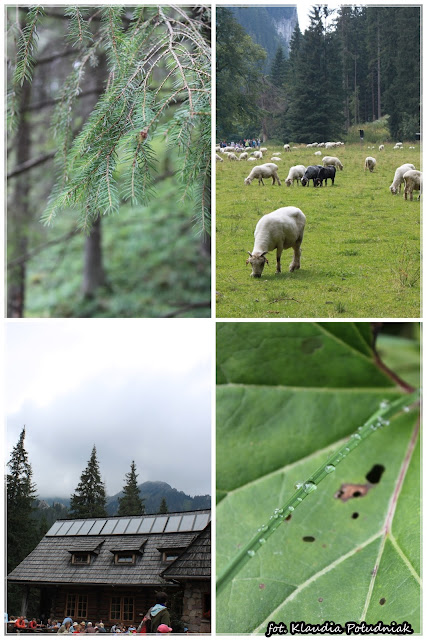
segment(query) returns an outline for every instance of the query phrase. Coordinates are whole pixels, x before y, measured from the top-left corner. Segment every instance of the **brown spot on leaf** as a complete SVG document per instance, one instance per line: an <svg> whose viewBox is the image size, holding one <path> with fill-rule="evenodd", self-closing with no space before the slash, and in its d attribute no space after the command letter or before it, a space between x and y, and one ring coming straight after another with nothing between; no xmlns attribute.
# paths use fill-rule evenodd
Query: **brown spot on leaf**
<svg viewBox="0 0 427 640"><path fill-rule="evenodd" d="M266 584L263 583L259 584L259 588L262 589L266 588L265 587L265 585Z"/></svg>
<svg viewBox="0 0 427 640"><path fill-rule="evenodd" d="M289 514L285 519L286 521L290 521L292 517L292 514Z"/></svg>
<svg viewBox="0 0 427 640"><path fill-rule="evenodd" d="M366 484L342 484L340 489L336 492L335 497L340 499L345 502L352 498L362 497L366 495L372 485L368 483Z"/></svg>
<svg viewBox="0 0 427 640"><path fill-rule="evenodd" d="M319 602L323 602L323 598L321 597L319 597L318 600Z"/></svg>
<svg viewBox="0 0 427 640"><path fill-rule="evenodd" d="M308 542L314 542L315 540L316 539L312 536L304 536L303 539L303 541Z"/></svg>
<svg viewBox="0 0 427 640"><path fill-rule="evenodd" d="M323 342L322 337L315 336L304 339L301 344L301 349L303 353L310 354L314 353L317 350L323 347Z"/></svg>
<svg viewBox="0 0 427 640"><path fill-rule="evenodd" d="M381 598L379 602L380 605L384 605L386 601L386 599L385 598Z"/></svg>

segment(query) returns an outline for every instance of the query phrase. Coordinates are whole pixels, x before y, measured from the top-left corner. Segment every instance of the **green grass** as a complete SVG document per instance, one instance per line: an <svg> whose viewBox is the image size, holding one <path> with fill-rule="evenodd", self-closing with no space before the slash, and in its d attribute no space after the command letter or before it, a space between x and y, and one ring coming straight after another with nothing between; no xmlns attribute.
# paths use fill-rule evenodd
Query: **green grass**
<svg viewBox="0 0 427 640"><path fill-rule="evenodd" d="M270 179L263 188L254 182L249 186L244 185L244 179L256 163L225 161L216 165L216 317L220 317L383 318L418 318L420 314L420 202L405 201L402 195L393 196L389 190L396 167L408 162L420 168L420 145L415 143L415 150L392 150L392 144L387 144L383 152L353 143L315 157L313 149L300 148L289 153L283 153L278 172L283 186L272 186ZM275 251L260 280L250 277L250 267L245 265L248 251L253 249L253 231L261 216L283 206L297 206L303 211L307 219L302 247L301 269L289 274L288 267L292 259L292 249L282 253L282 274L275 274ZM335 185L319 188L295 186L287 188L284 183L290 166L298 164L320 164L324 154L339 157L345 169L336 173ZM374 173L364 172L364 160L370 154L378 160ZM268 147L262 162L267 162L279 147Z"/></svg>

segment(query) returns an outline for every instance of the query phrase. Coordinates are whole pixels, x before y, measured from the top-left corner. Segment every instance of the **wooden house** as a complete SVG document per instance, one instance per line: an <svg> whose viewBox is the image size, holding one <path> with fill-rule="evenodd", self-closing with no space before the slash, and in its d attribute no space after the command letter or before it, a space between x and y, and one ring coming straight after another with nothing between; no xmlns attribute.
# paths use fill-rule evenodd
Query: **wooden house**
<svg viewBox="0 0 427 640"><path fill-rule="evenodd" d="M119 622L138 625L147 611L155 602L155 591L166 591L173 621L178 627L179 621L193 633L210 633L211 556L210 551L210 509L187 512L127 517L114 517L57 521L37 546L7 577L10 582L25 587L21 614L26 615L26 600L30 586L40 588L40 616L62 620L66 615L76 620L103 621L106 627Z"/></svg>

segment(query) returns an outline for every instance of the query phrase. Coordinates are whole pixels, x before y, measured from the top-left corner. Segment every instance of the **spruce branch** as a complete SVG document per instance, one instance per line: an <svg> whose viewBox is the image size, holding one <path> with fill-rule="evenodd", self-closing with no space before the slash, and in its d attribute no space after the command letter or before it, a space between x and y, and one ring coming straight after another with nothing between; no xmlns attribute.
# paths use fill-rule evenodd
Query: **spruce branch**
<svg viewBox="0 0 427 640"><path fill-rule="evenodd" d="M282 523L301 503L305 498L316 490L319 483L336 470L337 465L341 463L356 447L378 430L389 425L391 419L401 412L407 412L420 401L420 389L408 395L404 395L393 402L382 401L376 412L361 426L351 435L349 439L303 482L296 484L296 491L285 503L281 508L275 509L268 522L260 526L255 534L226 567L217 580L217 595L231 582L236 575L266 542Z"/></svg>

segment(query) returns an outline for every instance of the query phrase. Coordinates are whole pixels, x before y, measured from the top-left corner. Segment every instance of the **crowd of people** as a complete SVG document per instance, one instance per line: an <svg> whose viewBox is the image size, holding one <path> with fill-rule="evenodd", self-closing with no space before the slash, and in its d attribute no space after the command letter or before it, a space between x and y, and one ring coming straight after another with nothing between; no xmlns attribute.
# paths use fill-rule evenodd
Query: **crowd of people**
<svg viewBox="0 0 427 640"><path fill-rule="evenodd" d="M249 139L244 139L237 142L232 141L228 143L224 140L219 142L220 148L230 147L234 147L238 150L242 150L252 148L259 148L261 145L261 139L253 139L247 138Z"/></svg>
<svg viewBox="0 0 427 640"><path fill-rule="evenodd" d="M171 622L169 611L167 607L167 596L163 591L156 594L156 604L150 608L138 627L132 624L128 625L121 623L113 624L110 628L106 628L103 622L99 621L94 623L86 620L82 621L75 621L69 616L65 617L61 622L50 618L45 622L35 618L30 620L23 616L16 617L12 616L10 618L6 615L5 620L7 627L7 633L29 633L33 632L67 634L112 633L113 635L126 634L154 634L158 635L169 634L174 630L170 627ZM188 629L184 627L183 633L188 633Z"/></svg>

